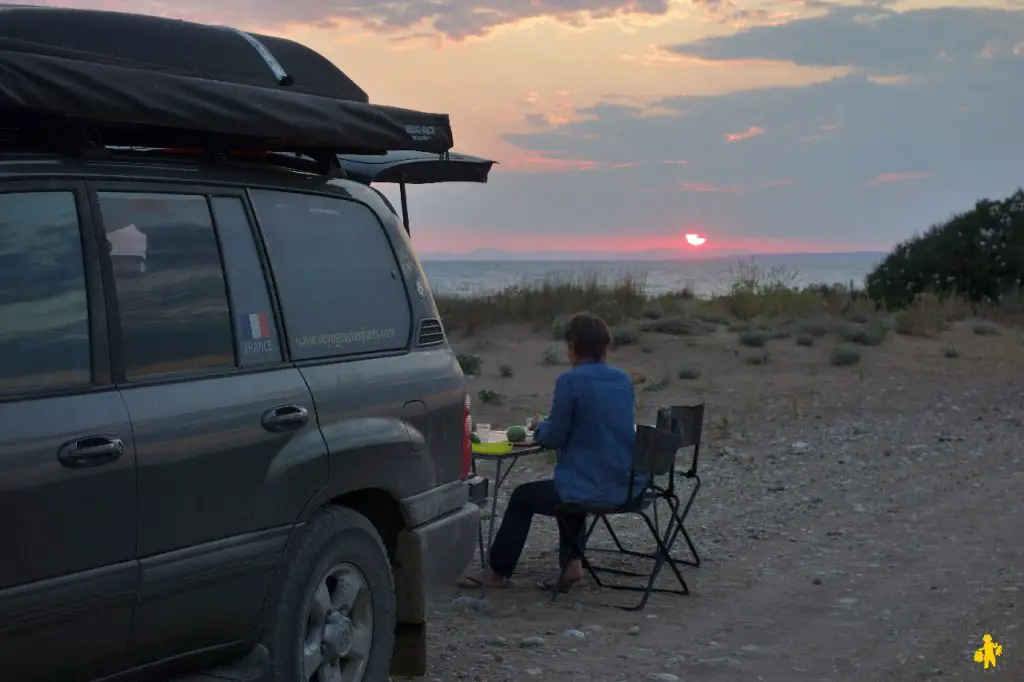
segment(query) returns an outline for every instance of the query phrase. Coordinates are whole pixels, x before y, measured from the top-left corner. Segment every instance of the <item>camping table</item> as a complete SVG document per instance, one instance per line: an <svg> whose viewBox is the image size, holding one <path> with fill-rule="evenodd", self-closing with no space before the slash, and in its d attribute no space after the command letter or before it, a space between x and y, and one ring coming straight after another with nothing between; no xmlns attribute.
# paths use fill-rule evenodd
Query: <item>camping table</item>
<svg viewBox="0 0 1024 682"><path fill-rule="evenodd" d="M524 457L536 455L546 451L544 447L531 443L519 445L514 445L512 451L504 454L495 454L473 453L473 471L475 475L477 461L485 461L494 462L496 467L493 487L491 491L490 508L490 517L488 521L487 541L485 546L482 518L478 532L478 543L480 554L481 567L486 568L488 555L493 541L497 502L501 488L517 462Z"/></svg>

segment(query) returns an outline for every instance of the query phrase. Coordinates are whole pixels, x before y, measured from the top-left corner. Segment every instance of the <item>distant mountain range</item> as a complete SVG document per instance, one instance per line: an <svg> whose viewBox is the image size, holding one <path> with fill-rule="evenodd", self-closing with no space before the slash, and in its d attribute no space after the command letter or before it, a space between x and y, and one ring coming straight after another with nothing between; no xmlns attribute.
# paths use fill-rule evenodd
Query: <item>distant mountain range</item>
<svg viewBox="0 0 1024 682"><path fill-rule="evenodd" d="M480 249L464 254L437 252L420 254L420 258L425 261L519 262L555 261L559 262L644 261L707 261L754 257L766 261L810 259L840 259L861 260L869 258L879 258L887 254L883 251L833 252L758 253L749 251L688 251L657 249L633 252L558 251L513 252L491 249Z"/></svg>

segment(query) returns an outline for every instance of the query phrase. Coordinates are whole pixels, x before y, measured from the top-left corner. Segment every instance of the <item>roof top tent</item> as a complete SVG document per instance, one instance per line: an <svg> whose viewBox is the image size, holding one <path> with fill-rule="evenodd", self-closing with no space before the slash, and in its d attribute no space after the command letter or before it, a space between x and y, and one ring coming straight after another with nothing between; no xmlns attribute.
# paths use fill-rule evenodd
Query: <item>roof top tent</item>
<svg viewBox="0 0 1024 682"><path fill-rule="evenodd" d="M187 148L216 153L259 152L273 162L284 152L315 160L322 171L339 170L338 154L382 154L395 148L444 155L454 144L449 116L371 104L365 92L322 55L293 41L243 32L233 28L115 12L44 7L0 6L0 129L34 133L34 139L101 150L112 147Z"/></svg>
<svg viewBox="0 0 1024 682"><path fill-rule="evenodd" d="M449 152L440 154L404 150L389 152L383 155L339 155L339 164L350 178L368 185L374 182L399 183L402 217L406 232L410 233L406 184L425 184L455 182L467 182L486 183L491 169L496 162L478 157Z"/></svg>

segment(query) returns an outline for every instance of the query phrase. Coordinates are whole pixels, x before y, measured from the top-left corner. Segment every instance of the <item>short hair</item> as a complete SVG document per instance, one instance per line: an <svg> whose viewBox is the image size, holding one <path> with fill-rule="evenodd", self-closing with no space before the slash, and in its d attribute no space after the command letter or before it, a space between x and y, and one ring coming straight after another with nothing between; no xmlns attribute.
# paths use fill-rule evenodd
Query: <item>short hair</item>
<svg viewBox="0 0 1024 682"><path fill-rule="evenodd" d="M602 318L587 312L583 312L575 315L571 318L566 328L565 341L572 344L574 351L578 358L599 361L604 359L611 341L611 333L609 327Z"/></svg>

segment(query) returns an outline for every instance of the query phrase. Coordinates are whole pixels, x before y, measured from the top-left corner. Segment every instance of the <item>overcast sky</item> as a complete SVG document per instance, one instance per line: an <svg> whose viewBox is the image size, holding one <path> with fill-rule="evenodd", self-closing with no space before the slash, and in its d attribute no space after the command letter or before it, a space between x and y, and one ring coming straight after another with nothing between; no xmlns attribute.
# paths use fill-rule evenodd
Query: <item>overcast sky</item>
<svg viewBox="0 0 1024 682"><path fill-rule="evenodd" d="M606 250L624 251L681 246L686 231L705 233L709 246L770 251L881 250L984 197L1004 197L1024 182L1024 0L842 0L291 0L69 1L50 4L136 11L235 25L299 40L324 53L365 88L374 102L451 113L457 150L499 160L489 184L416 187L410 193L414 239L421 251L468 251L476 248Z"/></svg>

